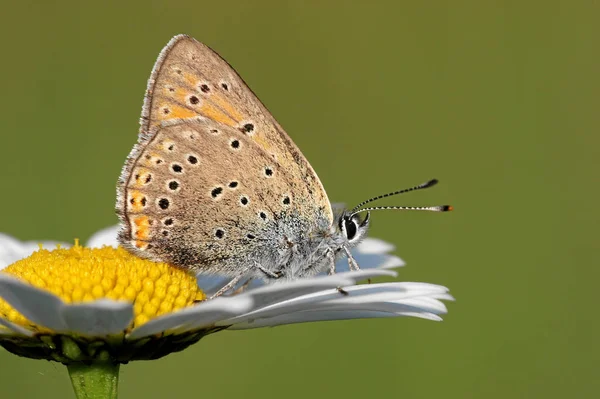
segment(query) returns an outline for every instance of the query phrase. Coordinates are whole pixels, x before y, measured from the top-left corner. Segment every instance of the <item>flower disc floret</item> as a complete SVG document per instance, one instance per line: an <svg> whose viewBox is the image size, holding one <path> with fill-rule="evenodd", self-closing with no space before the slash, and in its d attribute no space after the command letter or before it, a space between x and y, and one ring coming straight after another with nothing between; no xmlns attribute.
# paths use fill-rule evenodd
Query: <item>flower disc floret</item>
<svg viewBox="0 0 600 399"><path fill-rule="evenodd" d="M196 302L205 299L205 295L198 287L196 278L185 271L163 263L157 263L139 258L120 248L107 247L99 248L87 248L77 245L68 249L59 248L51 251L42 248L25 259L19 260L1 271L57 296L66 303L79 303L107 299L134 303L134 319L130 328L137 327L158 316L176 311L192 305ZM16 324L31 328L33 324L0 298L0 316Z"/></svg>

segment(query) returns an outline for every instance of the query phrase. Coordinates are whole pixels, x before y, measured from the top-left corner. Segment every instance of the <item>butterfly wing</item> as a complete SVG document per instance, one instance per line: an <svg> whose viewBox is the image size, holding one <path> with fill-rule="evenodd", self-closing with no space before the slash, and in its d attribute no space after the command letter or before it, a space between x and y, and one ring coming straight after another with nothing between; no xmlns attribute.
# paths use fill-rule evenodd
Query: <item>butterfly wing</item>
<svg viewBox="0 0 600 399"><path fill-rule="evenodd" d="M119 241L137 255L202 271L236 274L237 262L244 259L243 255L257 250L272 238L273 222L283 211L292 212L307 220L322 218L330 225L333 219L330 203L320 181L311 166L280 126L232 68L208 47L187 36L176 36L162 51L150 78L144 104L139 141L128 158L119 182L117 208L122 224Z"/></svg>
<svg viewBox="0 0 600 399"><path fill-rule="evenodd" d="M180 35L173 38L161 52L149 80L142 114L140 135L145 135L153 129L165 122L176 119L202 117L218 122L237 130L251 139L288 173L304 183L298 194L299 202L296 206L309 209L317 207L325 207L332 219L330 203L320 180L307 160L271 114L230 65L209 47L185 35Z"/></svg>

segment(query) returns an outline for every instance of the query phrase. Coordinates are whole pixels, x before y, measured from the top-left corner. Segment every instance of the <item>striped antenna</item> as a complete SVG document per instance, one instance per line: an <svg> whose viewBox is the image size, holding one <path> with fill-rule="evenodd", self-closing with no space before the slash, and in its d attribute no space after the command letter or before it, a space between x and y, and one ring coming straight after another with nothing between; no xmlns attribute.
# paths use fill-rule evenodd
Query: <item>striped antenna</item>
<svg viewBox="0 0 600 399"><path fill-rule="evenodd" d="M381 210L405 210L420 211L443 212L452 211L453 207L449 205L442 205L438 206L422 206L417 207L413 206L383 206L369 207L361 209L357 211L353 211L351 215L352 216L359 213L366 211Z"/></svg>
<svg viewBox="0 0 600 399"><path fill-rule="evenodd" d="M423 189L431 187L438 183L438 179L433 179L426 182L416 186L410 188L397 191L377 196L364 201L359 204L353 208L349 213L354 214L364 211L362 210L357 210L366 204L380 199L405 193L409 192ZM426 210L433 210L427 208L438 208L436 207L374 207L367 210L392 209L401 209ZM439 209L434 211L440 211Z"/></svg>

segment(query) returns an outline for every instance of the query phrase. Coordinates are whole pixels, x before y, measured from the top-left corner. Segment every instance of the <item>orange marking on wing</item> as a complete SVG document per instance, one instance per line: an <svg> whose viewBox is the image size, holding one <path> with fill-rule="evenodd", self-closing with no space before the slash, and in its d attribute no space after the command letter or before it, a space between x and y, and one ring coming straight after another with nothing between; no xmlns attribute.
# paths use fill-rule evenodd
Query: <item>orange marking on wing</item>
<svg viewBox="0 0 600 399"><path fill-rule="evenodd" d="M144 242L136 240L134 242L135 247L141 250L143 250L147 248L148 244Z"/></svg>
<svg viewBox="0 0 600 399"><path fill-rule="evenodd" d="M144 156L140 163L144 164L146 166L156 166L159 160L158 165L159 164L165 161L156 153L152 153ZM147 156L148 155L151 157L147 158Z"/></svg>
<svg viewBox="0 0 600 399"><path fill-rule="evenodd" d="M175 144L173 141L169 140L166 140L161 143L160 144L161 149L166 152L173 148L171 147L176 145Z"/></svg>
<svg viewBox="0 0 600 399"><path fill-rule="evenodd" d="M143 208L142 199L145 197L138 191L131 191L130 196L129 194L130 200L131 210L135 212L141 211Z"/></svg>
<svg viewBox="0 0 600 399"><path fill-rule="evenodd" d="M165 85L163 91L163 95L167 97L173 98L181 102L183 102L190 93L190 90L186 88L181 87L177 85Z"/></svg>
<svg viewBox="0 0 600 399"><path fill-rule="evenodd" d="M265 139L264 135L258 133L251 137L260 147L267 151L271 151L272 146L269 141Z"/></svg>
<svg viewBox="0 0 600 399"><path fill-rule="evenodd" d="M188 98L189 96L194 94L195 93L191 93L187 90L183 90L185 89L177 88L173 96L177 102L185 104L186 103L188 103Z"/></svg>
<svg viewBox="0 0 600 399"><path fill-rule="evenodd" d="M188 73L183 73L183 79L191 86L195 88L197 86L198 78L198 77Z"/></svg>
<svg viewBox="0 0 600 399"><path fill-rule="evenodd" d="M229 101L219 94L213 94L210 98L210 100L215 102L219 107L229 114L229 116L233 118L237 123L244 119L243 115L239 113Z"/></svg>
<svg viewBox="0 0 600 399"><path fill-rule="evenodd" d="M192 110L173 104L161 104L157 111L157 120L161 121L182 118L180 119L190 118L198 115ZM165 114L164 110L166 108L170 111Z"/></svg>
<svg viewBox="0 0 600 399"><path fill-rule="evenodd" d="M134 232L134 236L139 239L143 240L147 240L149 236L149 227L150 225L148 216L138 216L133 219L133 221L136 227Z"/></svg>
<svg viewBox="0 0 600 399"><path fill-rule="evenodd" d="M218 122L223 123L229 126L234 126L238 123L229 117L229 116L207 102L205 102L200 109L200 114L210 119Z"/></svg>
<svg viewBox="0 0 600 399"><path fill-rule="evenodd" d="M149 172L148 170L144 169L138 169L134 171L134 178L135 182L134 187L139 188L143 186L148 176ZM137 203L137 198L136 201Z"/></svg>

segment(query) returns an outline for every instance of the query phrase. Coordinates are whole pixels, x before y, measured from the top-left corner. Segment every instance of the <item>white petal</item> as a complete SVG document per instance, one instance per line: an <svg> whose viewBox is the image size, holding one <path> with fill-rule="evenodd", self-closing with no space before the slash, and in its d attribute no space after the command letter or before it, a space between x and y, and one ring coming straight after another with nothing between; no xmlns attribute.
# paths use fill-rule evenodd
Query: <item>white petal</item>
<svg viewBox="0 0 600 399"><path fill-rule="evenodd" d="M114 226L108 227L98 231L91 236L88 240L86 246L92 248L100 248L104 246L118 247L117 235L119 228L118 224Z"/></svg>
<svg viewBox="0 0 600 399"><path fill-rule="evenodd" d="M446 306L435 297L451 298L444 287L436 285L423 283L384 283L382 284L369 284L357 286L344 287L345 295L334 289L324 290L278 302L237 317L220 322L219 325L241 324L245 325L265 318L274 319L277 324L282 315L309 312L324 312L329 315L331 311L344 312L378 312L391 313L398 316L407 315L439 320L436 314L446 314ZM262 325L270 325L265 321L258 324Z"/></svg>
<svg viewBox="0 0 600 399"><path fill-rule="evenodd" d="M103 336L115 334L121 334L129 325L133 318L133 307L131 303L127 302L120 302L106 299L102 299L92 302L65 305L62 310L63 317L69 330L80 334L92 336Z"/></svg>
<svg viewBox="0 0 600 399"><path fill-rule="evenodd" d="M365 310L389 312L398 314L419 313L446 314L447 310L443 303L431 298L415 298L397 299L391 292L386 294L372 295L365 297L357 298L350 295L345 297L321 302L313 304L310 310L316 311L343 310Z"/></svg>
<svg viewBox="0 0 600 399"><path fill-rule="evenodd" d="M440 300L455 301L455 299L452 295L448 293L443 293L445 294L440 294L432 295L433 298Z"/></svg>
<svg viewBox="0 0 600 399"><path fill-rule="evenodd" d="M386 256L381 261L381 262L378 267L380 268L387 269L402 267L406 265L406 263L399 257L392 255L388 255Z"/></svg>
<svg viewBox="0 0 600 399"><path fill-rule="evenodd" d="M0 270L13 263L30 255L39 249L40 245L46 249L54 249L59 243L62 247L69 248L68 244L52 241L34 241L22 242L6 234L0 233Z"/></svg>
<svg viewBox="0 0 600 399"><path fill-rule="evenodd" d="M265 319L252 320L233 325L227 329L233 330L244 329L250 329L264 327L270 327L289 324L310 322L355 319L399 317L393 313L370 311L326 311L318 312L306 311L304 312L298 312L290 314L285 314Z"/></svg>
<svg viewBox="0 0 600 399"><path fill-rule="evenodd" d="M61 315L61 311L64 304L58 297L5 274L0 274L0 296L21 314L34 323L48 328L58 332L67 331L67 326Z"/></svg>
<svg viewBox="0 0 600 399"><path fill-rule="evenodd" d="M0 270L5 267L14 262L22 258L23 252L21 242L5 234L0 233Z"/></svg>
<svg viewBox="0 0 600 399"><path fill-rule="evenodd" d="M419 295L430 296L440 294L447 294L448 288L443 286L434 284L417 282L388 282L390 283L367 284L345 288L349 292L359 292L362 294L376 294L386 292L396 292L404 297L411 297Z"/></svg>
<svg viewBox="0 0 600 399"><path fill-rule="evenodd" d="M0 327L0 335L13 335L16 333L27 336L33 336L34 332L23 327L13 323L5 319L0 318L0 325L6 327L6 329Z"/></svg>
<svg viewBox="0 0 600 399"><path fill-rule="evenodd" d="M278 284L249 291L246 295L253 295L255 302L254 311L217 323L221 325L228 325L259 317L265 317L309 308L311 304L329 299L338 298L343 295L338 289L368 278L380 276L395 276L394 272L383 270L366 270L353 272L342 273L331 276L309 279L299 280L289 283Z"/></svg>
<svg viewBox="0 0 600 399"><path fill-rule="evenodd" d="M387 276L392 277L396 277L397 273L393 271L387 270L369 269L371 270L365 270L353 271L341 273L336 273L336 275L345 278L350 279L354 284L358 282L377 277Z"/></svg>
<svg viewBox="0 0 600 399"><path fill-rule="evenodd" d="M368 254L357 252L353 252L353 256L361 270L377 268L395 268L404 266L405 264L399 257L385 254ZM343 257L336 261L336 272L339 273L349 271L349 266L347 258Z"/></svg>
<svg viewBox="0 0 600 399"><path fill-rule="evenodd" d="M416 312L423 313L443 314L447 313L447 308L439 299L453 299L447 292L447 288L438 285L419 283L388 283L384 284L363 285L346 288L348 295L324 301L313 308L326 310L349 309L363 309L388 311L398 313Z"/></svg>
<svg viewBox="0 0 600 399"><path fill-rule="evenodd" d="M179 331L189 331L215 325L218 321L231 316L248 312L252 308L253 300L250 296L240 295L241 296L221 298L229 302L221 305L225 310L219 314L211 311L210 313L215 313L212 317L208 315L209 311L201 309L195 312L203 317L194 317L192 321L187 323L176 329ZM205 306L214 301L213 299L205 304ZM203 306L200 303L198 307Z"/></svg>
<svg viewBox="0 0 600 399"><path fill-rule="evenodd" d="M403 313L398 315L398 316L402 316L420 318L433 321L442 321L443 319L439 316L435 314L429 313L423 313L419 312L417 313Z"/></svg>
<svg viewBox="0 0 600 399"><path fill-rule="evenodd" d="M298 297L307 294L321 291L328 288L334 288L349 285L354 282L350 279L342 277L340 273L331 276L302 279L291 281L275 283L255 289L247 291L244 295L248 295L252 297L254 302L254 309L260 308L292 298Z"/></svg>
<svg viewBox="0 0 600 399"><path fill-rule="evenodd" d="M199 274L197 277L197 281L200 288L209 296L216 292L230 281L232 277L227 277L215 275L207 275ZM373 268L380 268L385 269L398 267L404 265L402 261L399 258L391 256L386 256L388 259L382 257L378 259L383 263L373 264ZM274 284L285 284L285 282L274 282L270 284L261 279L254 278L246 287L245 290L255 289L264 286L270 286ZM344 273L350 272L346 259L336 265L336 275L346 276ZM370 277L387 276L396 276L396 272L385 272L375 275L364 275L367 277L362 277L361 280L365 280ZM238 288L245 284L246 280L242 279L236 286ZM326 273L322 273L319 278L327 277ZM380 257L378 254L374 256ZM374 270L372 269L366 268L369 270Z"/></svg>
<svg viewBox="0 0 600 399"><path fill-rule="evenodd" d="M228 276L217 275L213 274L199 274L196 276L198 285L203 292L209 297L223 287L233 279ZM267 284L263 279L257 278L253 278L251 282L246 285L245 290L258 288ZM241 279L232 291L235 291L235 289L239 288L248 281L245 279Z"/></svg>
<svg viewBox="0 0 600 399"><path fill-rule="evenodd" d="M356 248L357 252L368 254L385 254L395 250L395 246L380 239L368 237L361 241Z"/></svg>
<svg viewBox="0 0 600 399"><path fill-rule="evenodd" d="M218 298L190 307L184 309L180 311L156 318L133 330L127 339L136 339L155 334L183 327L184 330L190 330L204 326L212 325L217 321L234 315L248 311L252 306L252 299L244 295L228 298Z"/></svg>

